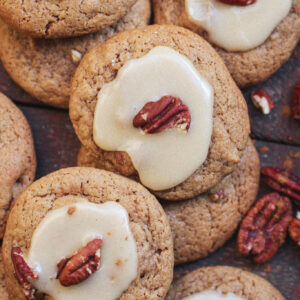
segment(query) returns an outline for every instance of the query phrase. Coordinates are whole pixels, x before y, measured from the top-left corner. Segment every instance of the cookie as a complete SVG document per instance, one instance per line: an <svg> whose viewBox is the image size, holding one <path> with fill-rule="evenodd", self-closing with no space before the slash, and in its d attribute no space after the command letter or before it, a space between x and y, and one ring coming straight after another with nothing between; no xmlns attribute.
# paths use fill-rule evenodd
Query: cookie
<svg viewBox="0 0 300 300"><path fill-rule="evenodd" d="M240 90L236 86L220 58L208 43L197 35L183 28L172 26L153 25L141 29L137 29L120 33L104 43L93 48L83 58L73 78L70 105L70 117L76 133L84 147L99 157L99 163L109 170L128 176L138 176L129 156L126 152L104 151L95 144L93 137L93 125L97 96L104 84L112 82L126 62L143 57L152 50L160 46L173 49L187 58L199 73L204 77L214 90L213 125L210 146L206 160L196 171L183 182L172 188L156 192L159 197L171 200L176 200L190 198L206 191L213 187L226 175L234 170L241 157L244 148L247 142L249 131L249 121L247 107Z"/></svg>
<svg viewBox="0 0 300 300"><path fill-rule="evenodd" d="M213 267L209 267L197 269L174 282L165 300L181 300L189 296L206 291L210 291L217 292L217 295L224 295L224 298L219 299L237 299L235 298L225 297L226 294L230 294L246 300L284 300L284 298L278 290L267 281L261 277L253 273L248 272L241 269L227 266L217 266Z"/></svg>
<svg viewBox="0 0 300 300"><path fill-rule="evenodd" d="M41 228L47 228L44 224L48 217L67 207L68 218L71 218L80 212L80 205L90 205L101 207L108 204L121 207L128 212L129 228L135 240L136 250L131 252L132 257L137 251L137 276L117 299L124 299L164 299L172 279L173 267L173 252L171 232L165 213L157 200L142 185L123 177L109 172L90 168L75 168L60 169L44 177L33 183L18 199L10 214L3 243L3 259L4 263L7 289L11 299L25 299L22 289L15 278L11 257L12 246L20 247L25 256L30 252L30 248L36 244L34 239ZM115 231L100 234L103 239L103 247L109 243L108 235L114 237ZM81 239L80 233L84 224L89 222L89 218L73 233ZM101 249L102 264L105 260L105 248ZM67 236L65 236L63 244L68 244ZM116 249L126 250L126 248L119 248L115 246L112 252ZM121 259L116 265L124 264ZM84 280L79 286L86 285ZM125 228L124 222L121 227ZM111 273L113 277L118 276ZM72 234L67 231L67 235ZM129 240L127 235L125 240ZM78 227L74 226L71 230Z"/></svg>
<svg viewBox="0 0 300 300"><path fill-rule="evenodd" d="M23 35L14 30L2 22L0 24L0 37L1 41L0 58L5 68L14 81L18 84L34 97L43 102L56 107L64 108L68 108L71 80L79 61L86 51L96 44L101 43L112 36L117 32L141 26L147 25L150 15L150 4L149 0L138 0L124 17L109 27L95 33L76 38L48 40L31 38Z"/></svg>
<svg viewBox="0 0 300 300"><path fill-rule="evenodd" d="M214 46L217 51L223 59L228 69L239 87L246 87L263 81L276 72L283 63L287 61L300 38L300 0L292 0L292 7L289 13L276 27L265 41L260 45L252 49L245 51L227 51L220 47ZM185 27L207 38L207 33L196 24L190 21L185 10L185 0L153 0L154 18L156 24L172 24Z"/></svg>
<svg viewBox="0 0 300 300"><path fill-rule="evenodd" d="M0 93L0 205L0 238L3 237L5 225L10 208L19 195L24 190L33 182L36 169L36 160L32 135L31 130L23 114L6 96Z"/></svg>
<svg viewBox="0 0 300 300"><path fill-rule="evenodd" d="M183 201L174 202L162 201L163 207L169 219L173 236L174 246L175 264L184 263L205 257L223 245L234 233L240 221L255 200L259 186L260 166L259 158L256 150L250 138L243 152L242 158L235 171L228 175L217 185L211 190L192 199ZM82 147L79 152L77 164L80 166L86 166L100 168L105 168L105 166L99 164L98 157L93 156L89 151Z"/></svg>
<svg viewBox="0 0 300 300"><path fill-rule="evenodd" d="M2 260L1 249L0 250L0 298L3 300L9 300L8 295L6 289L5 282L5 278L3 262Z"/></svg>
<svg viewBox="0 0 300 300"><path fill-rule="evenodd" d="M103 0L95 1L56 1L39 3L30 1L22 1L11 0L7 1L1 1L0 6L0 17L12 27L24 34L34 37L45 38L63 38L76 36L98 31L110 26L126 14L130 8L135 2L135 0L130 0L108 1Z"/></svg>
<svg viewBox="0 0 300 300"><path fill-rule="evenodd" d="M242 158L235 171L228 175L216 186L208 192L189 200L175 202L165 201L162 204L170 223L174 241L174 248L175 264L183 263L205 257L219 248L233 235L243 217L247 212L255 200L259 187L260 165L258 154L250 139L244 151Z"/></svg>

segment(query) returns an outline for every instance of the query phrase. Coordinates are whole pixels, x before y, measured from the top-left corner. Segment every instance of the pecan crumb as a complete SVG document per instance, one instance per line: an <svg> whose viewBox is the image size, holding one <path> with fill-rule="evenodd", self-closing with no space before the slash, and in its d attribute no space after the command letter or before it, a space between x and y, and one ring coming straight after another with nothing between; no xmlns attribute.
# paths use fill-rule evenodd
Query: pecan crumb
<svg viewBox="0 0 300 300"><path fill-rule="evenodd" d="M259 90L253 90L251 94L251 99L254 105L261 110L263 114L269 114L272 109L274 108L274 104L270 96L266 91L262 89L257 89Z"/></svg>
<svg viewBox="0 0 300 300"><path fill-rule="evenodd" d="M119 267L123 264L123 262L119 257L117 260L116 258L115 265Z"/></svg>
<svg viewBox="0 0 300 300"><path fill-rule="evenodd" d="M270 148L266 146L264 146L259 149L260 153L265 153L269 152Z"/></svg>
<svg viewBox="0 0 300 300"><path fill-rule="evenodd" d="M69 216L70 214L70 216L73 215L76 210L76 207L72 206L70 207L69 207L67 212Z"/></svg>

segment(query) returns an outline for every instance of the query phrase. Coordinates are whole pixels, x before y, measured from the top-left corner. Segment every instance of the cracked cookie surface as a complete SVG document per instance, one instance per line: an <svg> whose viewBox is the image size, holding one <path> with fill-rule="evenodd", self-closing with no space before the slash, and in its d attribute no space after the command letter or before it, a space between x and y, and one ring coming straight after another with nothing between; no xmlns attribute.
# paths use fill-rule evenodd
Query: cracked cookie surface
<svg viewBox="0 0 300 300"><path fill-rule="evenodd" d="M173 283L165 300L180 300L187 296L207 290L217 291L225 294L232 293L246 300L284 300L284 298L278 290L267 281L261 277L253 273L248 272L238 268L223 266L217 266L213 267L199 268L179 279Z"/></svg>
<svg viewBox="0 0 300 300"><path fill-rule="evenodd" d="M275 29L266 41L261 45L251 50L243 52L229 52L216 46L215 48L224 61L235 81L241 87L245 87L251 85L256 84L265 80L279 69L282 64L287 61L300 38L300 0L293 0L292 9L288 15ZM160 24L172 24L185 27L205 37L206 33L201 28L190 21L185 11L185 0L153 0L154 18L155 23Z"/></svg>
<svg viewBox="0 0 300 300"><path fill-rule="evenodd" d="M259 186L260 166L259 158L256 150L250 138L243 152L242 158L234 172L228 175L211 190L192 199L174 202L166 201L161 202L170 222L174 243L175 264L183 263L205 257L223 245L234 233L240 221L255 200ZM103 168L98 159L94 156L89 151L82 147L78 156L78 165L100 168Z"/></svg>
<svg viewBox="0 0 300 300"><path fill-rule="evenodd" d="M103 203L107 201L116 201L128 211L130 229L136 242L138 257L138 274L136 278L118 299L164 299L172 279L173 269L173 246L170 227L166 216L161 206L154 196L147 191L142 185L121 176L106 171L89 168L69 168L59 170L44 177L33 183L18 199L9 217L3 244L3 257L7 289L11 299L25 299L21 288L14 276L13 267L10 255L12 245L18 245L25 255L29 248L34 230L49 211L79 201L89 201L95 203Z"/></svg>
<svg viewBox="0 0 300 300"><path fill-rule="evenodd" d="M26 189L28 185L32 183L34 179L36 167L36 160L31 130L26 119L23 114L7 97L0 93L0 238L3 237L5 225L10 209L15 201L22 191Z"/></svg>
<svg viewBox="0 0 300 300"><path fill-rule="evenodd" d="M78 0L46 0L42 1L20 0L2 0L0 3L0 17L12 27L21 32L32 37L47 38L60 38L71 37L98 31L111 25L125 15L136 0L84 0L86 1Z"/></svg>
<svg viewBox="0 0 300 300"><path fill-rule="evenodd" d="M119 33L101 45L95 47L88 52L82 60L76 71L72 84L70 107L70 117L77 135L84 146L101 160L101 164L105 166L108 170L116 172L126 176L138 176L129 157L125 152L103 151L93 141L93 122L98 93L104 84L113 80L122 66L129 60L142 57L156 46L166 46L172 48L187 57L212 86L214 90L213 130L209 152L206 161L188 178L182 183L170 189L156 193L159 197L171 200L177 200L189 198L206 191L214 186L226 175L234 170L241 157L242 151L246 145L249 133L249 120L247 107L244 98L231 77L221 59L209 44L202 38L188 30L175 26L152 25L147 27Z"/></svg>
<svg viewBox="0 0 300 300"><path fill-rule="evenodd" d="M19 33L0 20L0 37L1 41L0 54L0 58L6 70L15 82L23 88L34 97L41 101L50 105L62 108L68 108L71 80L81 57L92 47L97 44L102 43L111 37L116 33L121 31L147 25L150 17L150 0L137 0L124 17L112 25L98 32L74 38L49 40L32 38ZM79 55L78 60L72 59L72 53Z"/></svg>

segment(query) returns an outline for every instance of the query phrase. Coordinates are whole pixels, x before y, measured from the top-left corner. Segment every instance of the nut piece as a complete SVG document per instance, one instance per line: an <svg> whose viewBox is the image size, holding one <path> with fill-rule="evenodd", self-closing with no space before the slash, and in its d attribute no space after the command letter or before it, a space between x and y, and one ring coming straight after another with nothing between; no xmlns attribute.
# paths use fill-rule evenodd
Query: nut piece
<svg viewBox="0 0 300 300"><path fill-rule="evenodd" d="M222 190L217 191L219 192L211 193L210 192L209 197L212 202L220 202L220 201L225 199L226 197L226 195L224 191Z"/></svg>
<svg viewBox="0 0 300 300"><path fill-rule="evenodd" d="M155 102L150 102L146 103L144 107L140 110L133 120L133 126L137 128L141 127L145 133L158 133L164 130L169 128L176 127L184 131L188 131L191 121L191 117L187 106L183 104L181 99L170 96L164 96L159 100Z"/></svg>
<svg viewBox="0 0 300 300"><path fill-rule="evenodd" d="M260 108L263 114L269 114L272 109L274 108L274 104L271 98L267 93L267 92L261 89L256 90L252 91L251 95L251 99L256 108Z"/></svg>
<svg viewBox="0 0 300 300"><path fill-rule="evenodd" d="M77 64L81 61L82 57L82 55L79 51L72 49L71 51L71 55L73 63Z"/></svg>
<svg viewBox="0 0 300 300"><path fill-rule="evenodd" d="M300 212L297 213L297 218L293 218L291 222L290 221L289 230L289 234L293 241L299 246L300 246Z"/></svg>
<svg viewBox="0 0 300 300"><path fill-rule="evenodd" d="M20 248L18 247L12 247L11 254L11 256L14 267L15 272L15 276L22 287L24 292L25 297L29 300L33 300L35 299L34 295L36 291L33 287L32 288L31 282L38 279L38 274L31 269L28 265L24 259L23 254Z"/></svg>
<svg viewBox="0 0 300 300"><path fill-rule="evenodd" d="M265 174L264 182L272 188L293 198L295 202L299 207L300 205L300 177L287 170L272 166L265 166L267 167L263 167L261 171L264 176Z"/></svg>
<svg viewBox="0 0 300 300"><path fill-rule="evenodd" d="M224 3L227 4L234 5L245 6L253 4L257 1L255 0L219 0L219 1Z"/></svg>
<svg viewBox="0 0 300 300"><path fill-rule="evenodd" d="M249 211L247 215L242 222L238 234L238 250L242 255L247 256L251 255L255 263L264 263L273 257L284 241L287 233L288 226L292 217L292 206L289 198L280 196L278 193L271 193L258 200L254 206Z"/></svg>
<svg viewBox="0 0 300 300"><path fill-rule="evenodd" d="M293 99L292 104L292 114L293 118L298 119L300 119L300 82L299 82L295 90Z"/></svg>
<svg viewBox="0 0 300 300"><path fill-rule="evenodd" d="M93 240L75 254L69 258L64 258L57 264L58 272L56 277L60 282L64 286L69 286L77 284L85 280L92 274L97 271L100 266L100 249L102 242L102 238L98 238Z"/></svg>

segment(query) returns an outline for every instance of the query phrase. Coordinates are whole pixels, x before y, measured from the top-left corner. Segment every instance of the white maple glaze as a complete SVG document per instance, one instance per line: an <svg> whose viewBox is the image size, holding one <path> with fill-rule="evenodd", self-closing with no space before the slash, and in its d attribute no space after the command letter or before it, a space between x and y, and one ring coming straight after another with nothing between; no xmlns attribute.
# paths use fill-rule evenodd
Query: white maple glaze
<svg viewBox="0 0 300 300"><path fill-rule="evenodd" d="M118 203L110 201L103 204L96 204L85 201L50 211L41 222L36 229L33 236L29 253L25 260L32 266L35 266L39 273L39 279L33 283L38 290L52 296L56 300L115 300L126 290L137 275L137 265L138 267L136 244L129 227L129 223L127 211ZM100 268L87 279L78 284L67 287L62 286L56 278L57 270L57 264L63 257L70 257L83 247L90 241L100 236L102 239ZM72 215L67 212L70 207L75 209Z"/></svg>
<svg viewBox="0 0 300 300"><path fill-rule="evenodd" d="M173 49L159 46L153 49L147 54L141 58L128 61L119 71L117 76L112 82L105 84L99 93L94 118L94 128L93 135L95 143L104 150L116 151L125 151L129 154L143 184L154 190L162 190L173 187L187 179L206 159L210 143L212 130L213 90L209 83L195 68L190 60ZM148 101L156 101L167 95L178 97L188 106L191 116L191 124L188 132L171 128L155 134L146 134L141 130L133 127L132 121L135 116Z"/></svg>
<svg viewBox="0 0 300 300"><path fill-rule="evenodd" d="M261 45L265 41L280 22L286 17L290 10L292 5L292 0L257 0L256 3L246 6L238 6L225 4L218 0L185 0L186 11L190 20L196 24L200 25L208 34L208 39L215 44L229 51L246 51Z"/></svg>
<svg viewBox="0 0 300 300"><path fill-rule="evenodd" d="M213 290L208 290L200 293L194 294L190 296L184 298L181 300L244 300L244 299L239 297L232 293L224 294L218 292Z"/></svg>

